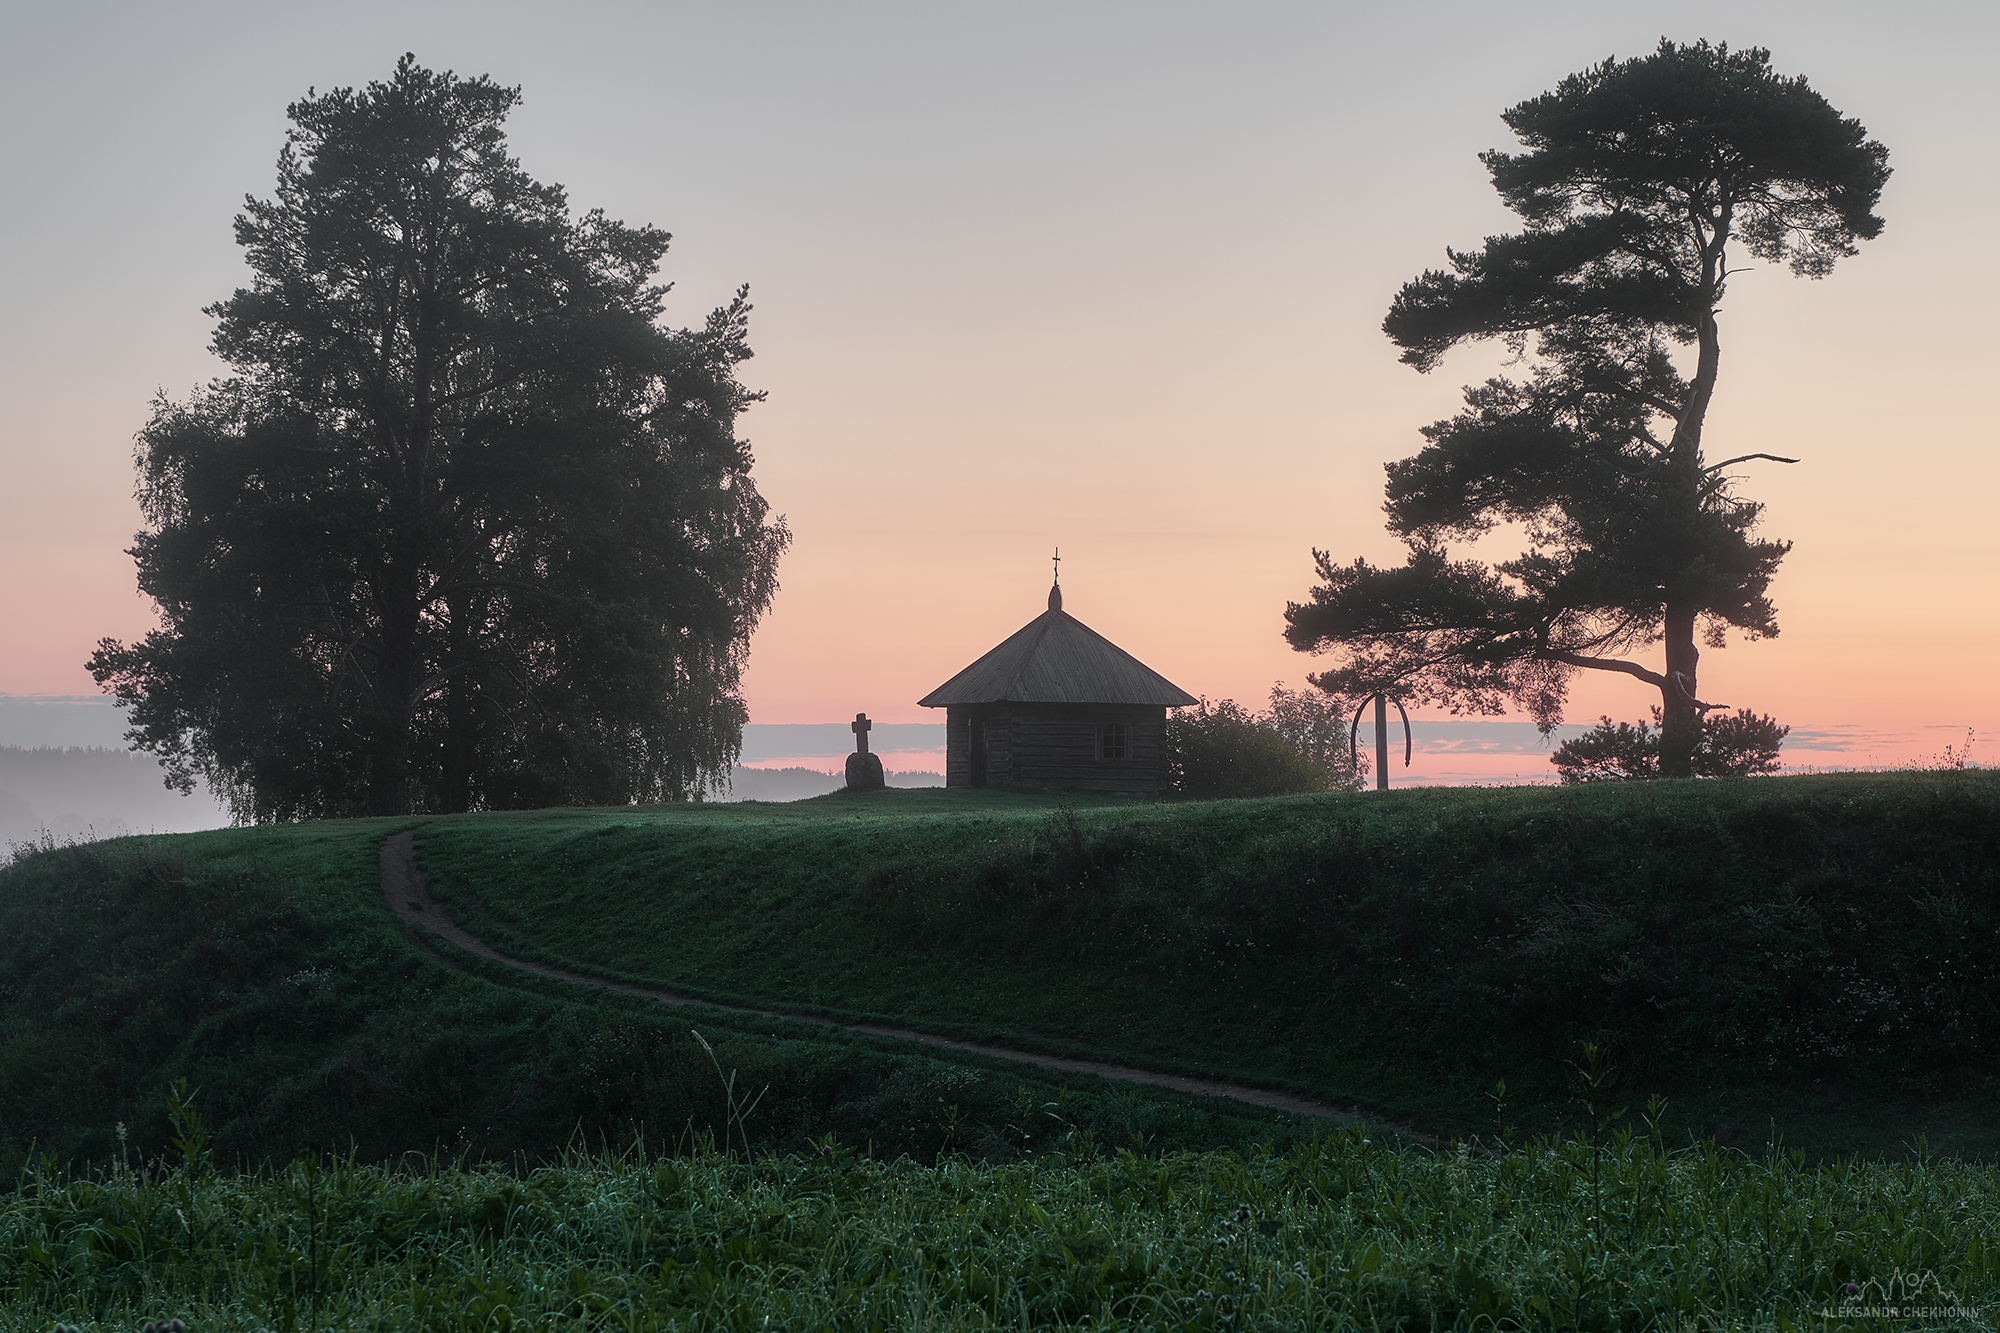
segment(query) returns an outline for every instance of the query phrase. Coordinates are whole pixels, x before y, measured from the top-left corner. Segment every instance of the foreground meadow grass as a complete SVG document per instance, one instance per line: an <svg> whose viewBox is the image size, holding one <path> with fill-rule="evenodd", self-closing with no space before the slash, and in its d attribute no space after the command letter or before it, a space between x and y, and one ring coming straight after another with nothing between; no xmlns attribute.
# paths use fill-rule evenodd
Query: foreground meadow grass
<svg viewBox="0 0 2000 1333"><path fill-rule="evenodd" d="M1710 1147L1669 1150L1644 1137L1539 1142L1498 1156L1389 1146L1359 1126L1284 1153L1049 1156L1002 1165L853 1158L834 1146L817 1155L580 1156L527 1173L421 1165L409 1170L301 1160L282 1172L232 1176L187 1169L76 1180L32 1170L0 1202L0 1328L47 1330L53 1321L107 1329L178 1317L195 1333L213 1329L960 1329L1057 1327L1197 1329L1989 1327L2000 1306L2000 1173L1949 1161L1811 1167L1780 1153L1758 1160ZM1923 1309L1915 1319L1868 1314L1882 1305Z"/></svg>

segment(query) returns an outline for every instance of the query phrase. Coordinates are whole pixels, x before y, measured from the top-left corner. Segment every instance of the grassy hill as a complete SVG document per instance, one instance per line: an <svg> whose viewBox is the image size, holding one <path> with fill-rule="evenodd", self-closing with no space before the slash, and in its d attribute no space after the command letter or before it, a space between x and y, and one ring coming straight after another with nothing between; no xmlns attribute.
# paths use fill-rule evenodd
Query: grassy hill
<svg viewBox="0 0 2000 1333"><path fill-rule="evenodd" d="M1214 803L1122 803L1022 794L899 790L794 803L545 812L251 829L41 850L0 873L0 1167L41 1149L100 1159L117 1151L116 1124L140 1147L165 1143L164 1083L189 1078L221 1155L281 1159L302 1146L498 1156L645 1132L656 1142L733 1132L717 1069L687 1031L700 1026L742 1089L771 1089L737 1131L793 1148L828 1131L881 1152L1007 1154L1064 1138L1186 1146L1309 1138L1312 1123L1071 1078L1070 1093L1017 1067L739 1015L680 1011L503 969L436 944L428 957L383 910L375 855L387 834L414 826L432 889L460 923L506 954L741 1002L1285 1088L1441 1134L1563 1131L1587 1119L1572 1064L1586 1041L1601 1049L1600 1113L1666 1096L1665 1135L1889 1155L1924 1133L1933 1152L2000 1153L1991 1100L2000 1083L2000 778L1954 772L1565 789L1428 790Z"/></svg>
<svg viewBox="0 0 2000 1333"><path fill-rule="evenodd" d="M1049 809L1045 797L966 801L966 792L876 793L718 819L707 812L564 812L433 823L422 832L421 860L457 919L505 952L711 996L852 1018L890 1018L953 1034L1283 1087L1450 1134L1496 1129L1495 1084L1507 1081L1503 1122L1534 1133L1576 1125L1581 1043L1600 1047L1608 1096L1634 1108L1661 1093L1676 1132L1760 1147L1772 1136L1820 1152L1891 1150L1914 1134L1980 1154L2000 1149L1991 1107L2000 1060L2000 778L1951 773L1540 789L1440 789L1251 801Z"/></svg>
<svg viewBox="0 0 2000 1333"><path fill-rule="evenodd" d="M527 976L439 945L429 954L385 911L377 867L381 840L417 821L359 820L27 849L0 873L0 1181L12 1182L27 1161L140 1162L170 1155L169 1084L185 1078L217 1164L281 1162L309 1149L389 1162L410 1151L450 1160L547 1159L579 1145L681 1150L747 1134L756 1147L801 1149L826 1135L878 1154L960 1151L998 1158L1082 1138L1173 1148L1305 1139L1313 1128L1292 1118L1081 1080L1053 1081L1010 1063L934 1054L902 1043L702 1009L679 1009ZM733 1071L746 1101L768 1088L747 1120L732 1118L721 1075ZM720 820L743 806L708 808Z"/></svg>

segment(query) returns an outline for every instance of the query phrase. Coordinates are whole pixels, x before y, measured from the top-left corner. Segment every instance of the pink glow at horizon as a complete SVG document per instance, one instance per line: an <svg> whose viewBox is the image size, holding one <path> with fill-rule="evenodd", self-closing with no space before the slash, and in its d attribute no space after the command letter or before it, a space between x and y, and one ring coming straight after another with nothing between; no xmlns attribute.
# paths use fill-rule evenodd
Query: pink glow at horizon
<svg viewBox="0 0 2000 1333"><path fill-rule="evenodd" d="M1969 753L1973 763L1991 767L1999 757L1991 734L1985 747L1963 730L1935 727L1910 732L1806 734L1788 740L1781 757L1784 773L1804 773L1942 766ZM1418 738L1406 766L1399 726L1392 720L1390 786L1557 784L1560 775L1549 759L1554 744L1538 749L1511 749ZM844 759L823 753L748 760L738 768L768 770L802 768L834 776L842 775ZM942 747L881 752L885 769L894 773L945 772ZM1362 747L1366 764L1374 762L1364 719ZM1372 768L1365 768L1368 780L1372 787Z"/></svg>
<svg viewBox="0 0 2000 1333"><path fill-rule="evenodd" d="M1765 532L1797 543L1775 583L1782 636L1703 652L1703 694L1817 732L1857 728L1846 748L1787 747L1788 763L1895 765L1931 757L1970 727L2000 744L1993 662L2000 657L2000 443L1989 407L2000 274L1975 253L2000 205L2000 86L1986 66L2000 30L1995 6L1695 2L1675 9L1576 3L1410 7L1306 4L949 7L581 3L564 9L364 1L335 14L229 5L45 7L23 14L3 56L1 165L21 200L0 231L0 695L92 693L83 664L97 638L142 636L152 615L133 585L130 441L157 386L177 396L216 373L202 308L242 281L228 222L245 194L269 195L286 103L305 91L384 77L398 54L524 86L512 144L529 173L568 186L573 205L672 230L670 320L692 325L744 280L756 302L746 380L771 396L745 417L760 487L796 532L776 604L753 641L745 691L755 723L942 721L915 701L1040 612L1059 545L1067 610L1192 693L1253 703L1319 666L1281 642L1283 606L1312 587L1311 550L1398 561L1380 514L1383 473L1499 359L1473 349L1426 377L1398 365L1378 326L1396 285L1514 221L1499 208L1474 154L1508 142L1497 112L1605 56L1642 54L1662 35L1763 45L1891 148L1886 233L1819 283L1756 264L1732 280L1710 454L1782 453L1801 465L1745 464L1743 493L1767 503ZM1639 719L1657 696L1622 676L1578 680L1568 720ZM1546 770L1541 755L1435 754L1431 781Z"/></svg>
<svg viewBox="0 0 2000 1333"><path fill-rule="evenodd" d="M876 751L888 772L944 772L943 749L911 750ZM751 760L738 764L739 768L769 770L789 768L803 768L830 774L844 773L844 758L817 754Z"/></svg>

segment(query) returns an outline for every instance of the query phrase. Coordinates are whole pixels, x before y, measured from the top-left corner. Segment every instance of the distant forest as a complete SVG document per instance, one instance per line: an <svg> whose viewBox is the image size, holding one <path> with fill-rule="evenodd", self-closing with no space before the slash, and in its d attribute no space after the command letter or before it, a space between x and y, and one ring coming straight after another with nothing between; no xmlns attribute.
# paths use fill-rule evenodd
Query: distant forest
<svg viewBox="0 0 2000 1333"><path fill-rule="evenodd" d="M776 769L736 768L731 775L731 790L721 799L732 801L792 801L830 793L845 785L841 775L802 767L787 767ZM888 771L885 775L888 786L896 787L941 787L945 785L943 773L928 771Z"/></svg>
<svg viewBox="0 0 2000 1333"><path fill-rule="evenodd" d="M147 832L176 832L228 826L228 812L202 788L186 797L164 786L161 766L155 758L121 749L90 747L0 747L0 860L5 860L6 843L38 839L44 832L58 840L84 840Z"/></svg>
<svg viewBox="0 0 2000 1333"><path fill-rule="evenodd" d="M0 863L7 859L7 844L38 840L45 834L58 840L87 840L149 832L177 832L228 826L228 811L203 788L185 797L163 786L161 765L151 756L114 748L0 746ZM790 801L826 794L844 785L840 775L802 767L774 769L736 768L722 800ZM899 787L943 786L941 772L891 772L886 775L890 785Z"/></svg>

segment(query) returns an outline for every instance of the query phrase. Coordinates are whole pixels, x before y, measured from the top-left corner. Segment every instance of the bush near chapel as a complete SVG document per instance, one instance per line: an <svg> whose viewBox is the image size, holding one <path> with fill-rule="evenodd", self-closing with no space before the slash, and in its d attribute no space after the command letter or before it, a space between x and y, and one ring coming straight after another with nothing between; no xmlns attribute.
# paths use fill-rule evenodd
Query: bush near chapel
<svg viewBox="0 0 2000 1333"><path fill-rule="evenodd" d="M1614 723L1604 715L1597 727L1560 745L1550 758L1566 784L1616 780L1650 779L1661 777L1661 708L1652 708L1652 724ZM1772 775L1780 770L1779 751L1790 728L1770 717L1741 708L1733 715L1703 720L1693 755L1694 777Z"/></svg>
<svg viewBox="0 0 2000 1333"><path fill-rule="evenodd" d="M1179 795L1202 798L1237 798L1358 789L1362 782L1348 743L1341 702L1318 691L1293 691L1274 685L1268 710L1255 714L1229 698L1212 704L1204 697L1193 708L1175 709L1168 716L1166 738L1170 786Z"/></svg>

